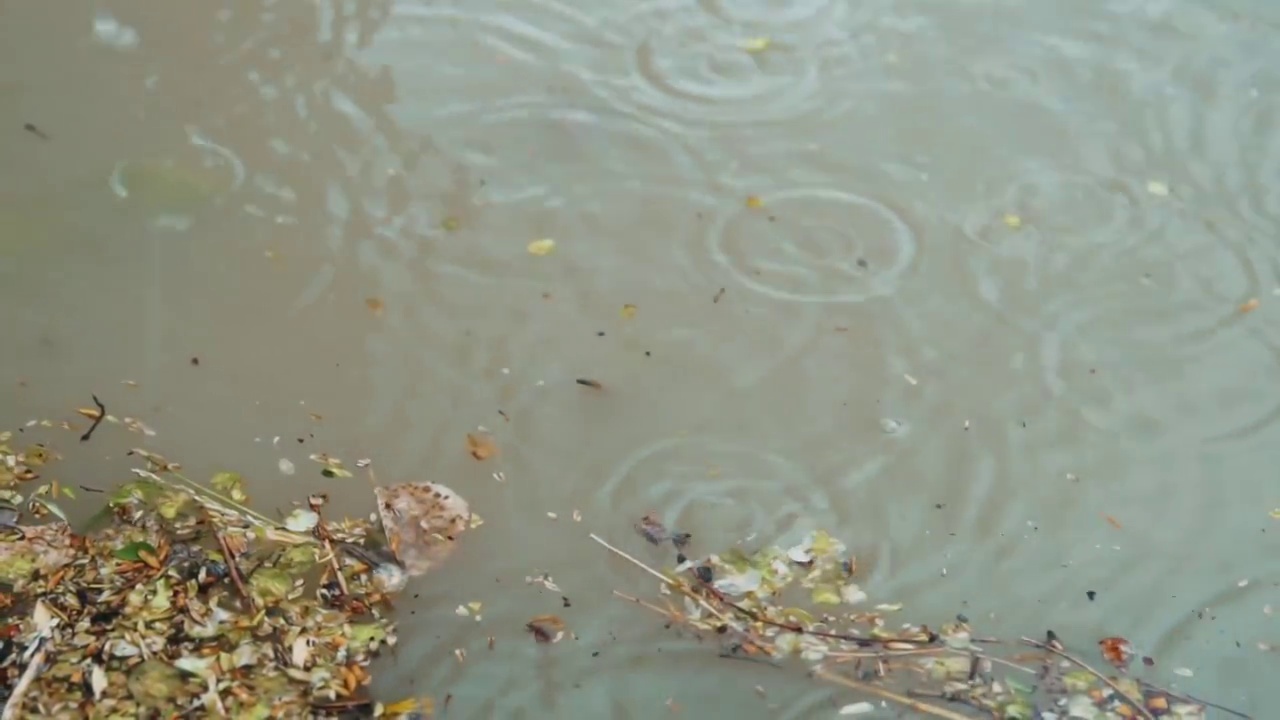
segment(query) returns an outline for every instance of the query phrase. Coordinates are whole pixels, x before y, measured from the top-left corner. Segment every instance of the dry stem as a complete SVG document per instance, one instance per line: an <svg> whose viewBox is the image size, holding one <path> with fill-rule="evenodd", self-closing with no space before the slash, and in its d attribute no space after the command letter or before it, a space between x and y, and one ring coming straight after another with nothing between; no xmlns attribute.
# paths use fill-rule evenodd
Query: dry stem
<svg viewBox="0 0 1280 720"><path fill-rule="evenodd" d="M1111 680L1083 661L1069 654L1044 643L1022 636L1021 641L1026 644L1042 649L1065 659L1088 672L1101 681L1114 691L1119 699L1134 708L1139 715L1147 720L1155 720L1143 704L1130 698Z"/></svg>
<svg viewBox="0 0 1280 720"><path fill-rule="evenodd" d="M716 608L708 603L703 598L692 592L681 583L675 582L670 578L623 551L610 544L592 532L589 537L612 552L634 564L660 580L666 586L674 589L693 600L706 610L722 621L728 622L729 618Z"/></svg>
<svg viewBox="0 0 1280 720"><path fill-rule="evenodd" d="M0 715L0 720L15 720L25 700L25 696L34 680L38 675L47 655L48 645L42 637L36 640L42 643L40 648L31 659L18 682L14 687L4 708Z"/></svg>
<svg viewBox="0 0 1280 720"><path fill-rule="evenodd" d="M949 720L972 720L971 718L947 709L924 703L877 686L851 679L831 672L819 666L814 672L817 677L853 690L871 695L894 702L913 710Z"/></svg>
<svg viewBox="0 0 1280 720"><path fill-rule="evenodd" d="M252 596L248 591L244 584L237 562L231 549L224 535L219 531L215 530L214 534L219 544L220 548L227 563L228 571L237 589L245 600L249 603L250 607L254 607L254 601Z"/></svg>

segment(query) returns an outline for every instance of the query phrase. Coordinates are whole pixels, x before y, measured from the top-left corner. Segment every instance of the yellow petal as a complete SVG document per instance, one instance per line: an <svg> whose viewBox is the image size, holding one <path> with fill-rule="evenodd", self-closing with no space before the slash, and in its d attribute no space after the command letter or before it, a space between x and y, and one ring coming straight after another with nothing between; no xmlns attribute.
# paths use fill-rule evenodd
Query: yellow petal
<svg viewBox="0 0 1280 720"><path fill-rule="evenodd" d="M1022 225L1022 220L1017 214L1008 213L1003 216L1003 221L1006 226L1012 229L1019 229Z"/></svg>
<svg viewBox="0 0 1280 720"><path fill-rule="evenodd" d="M741 47L748 52L753 53L763 52L770 46L771 42L770 38L766 37L747 38L741 42Z"/></svg>
<svg viewBox="0 0 1280 720"><path fill-rule="evenodd" d="M636 314L638 309L636 305L630 304L625 304L622 308L621 313L622 319L632 319Z"/></svg>
<svg viewBox="0 0 1280 720"><path fill-rule="evenodd" d="M553 239L547 238L532 241L528 244L527 249L529 253L538 256L545 256L551 253L555 248L556 243Z"/></svg>

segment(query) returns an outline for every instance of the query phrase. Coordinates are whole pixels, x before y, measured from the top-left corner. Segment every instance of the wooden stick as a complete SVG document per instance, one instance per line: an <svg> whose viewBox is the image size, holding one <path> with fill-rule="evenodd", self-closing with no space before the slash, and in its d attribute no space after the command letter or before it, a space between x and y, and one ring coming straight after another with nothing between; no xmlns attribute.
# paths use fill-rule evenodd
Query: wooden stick
<svg viewBox="0 0 1280 720"><path fill-rule="evenodd" d="M880 687L835 674L824 668L819 667L814 670L816 676L827 681L846 687L850 689L892 701L913 710L949 720L972 720L971 717L957 713L948 709L924 703Z"/></svg>
<svg viewBox="0 0 1280 720"><path fill-rule="evenodd" d="M1140 716L1148 720L1155 720L1143 703L1134 700L1127 695L1111 680L1086 663L1067 653L1046 644L1027 637L1020 637L1022 642L1046 651L1063 658L1090 673L1105 684L1115 692L1119 699L1134 708Z"/></svg>
<svg viewBox="0 0 1280 720"><path fill-rule="evenodd" d="M691 591L681 583L676 582L649 566L623 551L610 544L592 532L589 537L612 552L623 558L657 578L666 586L674 589L698 603L702 607L722 621L729 622L729 618L718 609L706 602L706 600Z"/></svg>
<svg viewBox="0 0 1280 720"><path fill-rule="evenodd" d="M227 541L221 532L215 530L214 534L219 544L224 557L227 563L229 573L235 585L240 593L246 600L252 609L256 607L252 596L248 591L244 583L236 560Z"/></svg>
<svg viewBox="0 0 1280 720"><path fill-rule="evenodd" d="M14 687L0 715L0 720L16 720L32 683L40 671L48 653L48 646L43 637L37 636L37 642L41 642L41 647L31 659L19 681Z"/></svg>
<svg viewBox="0 0 1280 720"><path fill-rule="evenodd" d="M613 595L622 599L632 602L657 613L665 616L669 619L676 619L676 617L672 612L661 608L639 598L614 590Z"/></svg>

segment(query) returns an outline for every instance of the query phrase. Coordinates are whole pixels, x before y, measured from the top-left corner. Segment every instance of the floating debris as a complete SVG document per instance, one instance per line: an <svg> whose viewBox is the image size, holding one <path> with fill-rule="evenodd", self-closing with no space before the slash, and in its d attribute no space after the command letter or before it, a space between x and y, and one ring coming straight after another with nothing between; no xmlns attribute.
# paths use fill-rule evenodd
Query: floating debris
<svg viewBox="0 0 1280 720"><path fill-rule="evenodd" d="M546 256L553 252L556 246L556 242L553 239L547 238L532 241L527 246L527 251L531 254L537 256Z"/></svg>
<svg viewBox="0 0 1280 720"><path fill-rule="evenodd" d="M1123 718L1203 720L1210 706L1240 717L1246 716L1124 675L1124 669L1133 656L1133 646L1121 637L1108 637L1098 643L1102 656L1119 670L1119 676L1106 676L1070 651L1051 630L1042 641L1024 637L1011 644L977 636L964 615L936 628L889 618L904 607L899 603L880 603L871 610L859 609L868 596L853 580L858 565L843 543L826 532L816 531L791 548L766 547L751 552L738 546L695 563L678 558L677 567L656 570L592 533L591 539L660 581L659 595L681 596L681 606L663 598L655 603L614 590L614 596L666 617L667 625L691 630L704 641L712 640L722 656L808 664L811 675L859 694L927 716L959 720L980 716L1000 720L1026 720L1030 718ZM643 537L661 539L661 524L649 514L635 528ZM857 716L877 709L866 700L842 705L837 714ZM1189 676L1189 671L1179 668L1174 674Z"/></svg>
<svg viewBox="0 0 1280 720"><path fill-rule="evenodd" d="M472 513L466 500L444 485L425 482L378 487L374 490L383 529L390 549L410 576L421 576L443 563L453 551L458 537L467 530L479 524L479 517Z"/></svg>
<svg viewBox="0 0 1280 720"><path fill-rule="evenodd" d="M498 454L498 448L492 435L486 431L482 430L474 433L468 433L466 436L466 444L469 454L477 460L482 461L486 460Z"/></svg>
<svg viewBox="0 0 1280 720"><path fill-rule="evenodd" d="M13 435L0 433L0 492L9 511L0 524L0 593L7 625L0 653L0 685L5 717L79 717L226 716L251 718L364 716L397 717L431 712L430 699L416 699L383 706L369 696L370 662L398 639L388 612L389 591L377 568L338 563L333 551L336 546L361 559L379 557L371 543L380 529L368 520L326 521L321 512L326 496L317 494L279 523L245 506L249 495L243 476L230 472L216 473L207 485L192 481L161 455L136 448L129 454L143 462L130 479L106 493L106 505L94 518L95 531L80 535L68 525L57 501L75 494L54 481L27 491L35 471L56 458L44 445L16 451L5 444ZM435 552L435 543L413 529L452 531L442 516L467 504L440 486L408 485L378 489L386 533L419 570L422 555ZM423 520L406 524L395 512Z"/></svg>

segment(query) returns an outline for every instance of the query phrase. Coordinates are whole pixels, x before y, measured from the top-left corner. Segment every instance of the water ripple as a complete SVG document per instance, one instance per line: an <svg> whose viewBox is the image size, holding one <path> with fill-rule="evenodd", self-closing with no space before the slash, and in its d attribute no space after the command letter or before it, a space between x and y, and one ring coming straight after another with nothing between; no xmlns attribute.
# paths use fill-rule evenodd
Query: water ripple
<svg viewBox="0 0 1280 720"><path fill-rule="evenodd" d="M721 215L709 236L710 255L749 288L776 299L809 302L856 302L892 293L913 264L918 253L918 238L902 212L891 208L886 201L837 189L799 188L775 192L760 198L767 212L744 207Z"/></svg>
<svg viewBox="0 0 1280 720"><path fill-rule="evenodd" d="M1269 245L1280 229L1280 83L1280 56L1271 33L1245 33L1233 43L1210 42L1172 61L1162 97L1146 105L1142 123L1152 154L1175 160L1187 175L1187 183L1207 196L1234 200L1224 208L1244 219L1249 226L1243 240Z"/></svg>
<svg viewBox="0 0 1280 720"><path fill-rule="evenodd" d="M640 448L622 461L604 482L597 485L590 499L596 512L637 518L653 509L674 528L715 528L728 542L754 535L767 542L810 529L834 527L836 517L826 490L801 463L765 449L758 443L700 437L664 439Z"/></svg>
<svg viewBox="0 0 1280 720"><path fill-rule="evenodd" d="M705 2L694 12L681 0L659 0L640 4L631 11L610 20L609 31L625 38L624 45L630 49L630 64L614 73L597 72L592 79L591 88L617 106L642 117L674 120L689 126L755 123L793 118L833 115L844 104L823 90L832 63L848 53L838 28L847 14L846 3L822 2L803 3L783 13L782 19L753 9L739 15L739 9L722 2Z"/></svg>
<svg viewBox="0 0 1280 720"><path fill-rule="evenodd" d="M432 239L432 267L483 281L523 281L547 284L575 271L592 253L586 248L599 240L589 199L604 187L623 192L641 192L648 188L695 183L703 173L700 159L691 147L642 124L607 113L603 114L545 103L520 101L476 115L448 113L436 118L444 123L434 138L453 166L444 170L446 187L429 192L443 198L442 207L421 222L417 230ZM545 236L556 240L562 248L549 258L531 258L525 249L528 242Z"/></svg>

